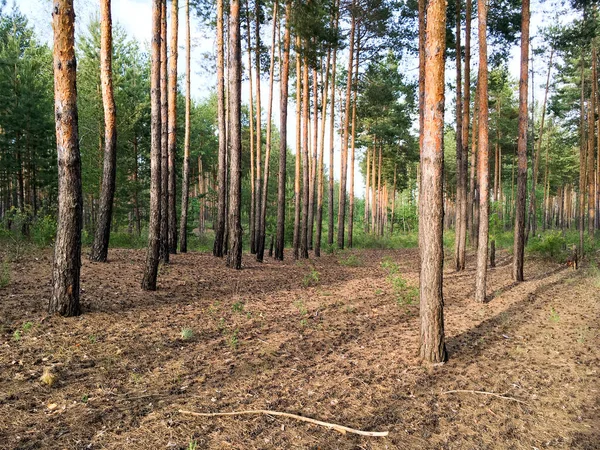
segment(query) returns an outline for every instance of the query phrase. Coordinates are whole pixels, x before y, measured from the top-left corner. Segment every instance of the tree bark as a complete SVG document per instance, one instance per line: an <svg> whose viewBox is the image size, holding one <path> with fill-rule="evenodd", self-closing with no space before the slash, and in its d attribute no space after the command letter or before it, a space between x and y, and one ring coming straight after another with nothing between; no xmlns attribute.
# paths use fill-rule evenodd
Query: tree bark
<svg viewBox="0 0 600 450"><path fill-rule="evenodd" d="M345 109L343 129L342 146L341 171L340 180L339 198L337 232L338 230L337 241L337 245L339 249L344 249L345 223L346 191L348 158L348 150L349 128L351 112L351 101L352 85L353 65L355 36L356 18L354 8L355 4L355 0L353 0L351 7L351 25L349 39L349 53L346 90Z"/></svg>
<svg viewBox="0 0 600 450"><path fill-rule="evenodd" d="M156 290L156 283L159 259L161 218L161 129L161 39L161 13L163 0L153 0L152 15L151 67L151 74L150 78L151 86L151 145L150 212L148 238L148 248L144 276L142 282L142 290Z"/></svg>
<svg viewBox="0 0 600 450"><path fill-rule="evenodd" d="M309 226L308 222L309 218L309 191L310 187L309 172L310 159L309 152L309 132L308 128L309 122L309 109L310 103L308 62L305 56L302 69L303 79L302 128L302 166L303 172L302 201L302 217L300 247L300 258L308 258L308 234Z"/></svg>
<svg viewBox="0 0 600 450"><path fill-rule="evenodd" d="M483 303L486 299L486 282L488 251L489 225L489 169L488 146L488 77L487 54L487 39L486 35L487 21L487 7L486 0L478 0L479 53L479 70L478 81L479 89L478 148L479 206L479 232L477 254L477 265L475 289L475 301Z"/></svg>
<svg viewBox="0 0 600 450"><path fill-rule="evenodd" d="M116 170L116 111L112 79L112 33L111 0L101 0L100 4L101 14L101 49L100 53L101 65L101 81L105 128L105 139L103 175L98 218L96 231L90 254L90 261L106 262L107 258L110 235L115 188Z"/></svg>
<svg viewBox="0 0 600 450"><path fill-rule="evenodd" d="M348 228L348 247L353 248L353 233L354 211L354 177L355 155L356 125L357 105L358 87L357 83L358 79L360 48L360 33L357 26L357 37L356 54L353 96L352 107L351 133L350 156L349 199Z"/></svg>
<svg viewBox="0 0 600 450"><path fill-rule="evenodd" d="M287 153L287 127L288 105L289 62L290 52L290 43L291 39L290 34L291 9L292 5L291 0L286 0L286 18L284 40L283 63L281 67L280 84L281 88L280 109L280 137L279 160L278 191L277 226L275 248L275 260L284 260L285 235L285 217L286 195L286 175Z"/></svg>
<svg viewBox="0 0 600 450"><path fill-rule="evenodd" d="M161 217L160 258L165 263L169 263L169 248L168 244L169 228L168 214L169 200L169 183L168 150L168 75L167 52L167 1L165 0L162 5L161 18Z"/></svg>
<svg viewBox="0 0 600 450"><path fill-rule="evenodd" d="M52 292L47 312L64 316L76 316L80 314L80 277L81 255L81 235L83 206L81 178L81 163L79 145L76 76L76 64L74 30L75 26L75 14L72 0L56 0L52 14L54 35L54 81L56 138L58 158L58 216L52 276Z"/></svg>
<svg viewBox="0 0 600 450"><path fill-rule="evenodd" d="M262 182L261 177L262 131L261 117L262 113L261 102L261 68L260 57L261 53L260 32L260 0L255 0L255 36L256 40L255 53L256 77L256 150L255 162L256 166L255 177L255 218L252 232L254 233L255 251L259 240L261 201L261 188Z"/></svg>
<svg viewBox="0 0 600 450"><path fill-rule="evenodd" d="M517 148L518 158L517 185L517 192L515 210L515 222L513 260L513 269L512 274L515 281L520 282L524 280L523 272L524 260L525 232L525 220L527 173L527 127L528 117L527 108L529 45L529 0L523 0L522 7L521 50L521 66L519 90L519 123Z"/></svg>
<svg viewBox="0 0 600 450"><path fill-rule="evenodd" d="M275 57L275 52L277 28L277 19L278 2L275 2L273 9L273 24L270 63L269 88L269 95L267 115L266 145L262 196L259 223L258 243L257 247L256 258L257 262L262 262L264 258L264 253L266 237L266 219L268 192L269 172L269 167L271 148L271 137L272 115L273 96Z"/></svg>
<svg viewBox="0 0 600 450"><path fill-rule="evenodd" d="M331 78L332 81L331 86L330 123L329 163L329 181L328 204L328 237L327 241L329 246L333 246L334 238L334 152L334 143L335 135L334 131L335 127L335 93L336 85L335 81L336 77L337 57L337 45L333 49L332 71ZM337 33L339 21L339 0L335 4L335 22L334 29Z"/></svg>
<svg viewBox="0 0 600 450"><path fill-rule="evenodd" d="M172 255L177 252L177 230L176 207L176 170L175 172L177 144L176 142L177 130L177 71L178 49L178 0L171 0L171 34L169 64L168 95L168 168L169 173L168 184L168 241L169 251Z"/></svg>
<svg viewBox="0 0 600 450"><path fill-rule="evenodd" d="M313 250L313 243L315 211L315 198L317 182L317 170L318 148L318 81L316 65L312 70L313 76L312 75L313 81L312 85L313 93L313 123L311 131L312 131L312 156L310 157L311 165L310 175L309 206L309 216L308 221L309 225L308 234L308 246L309 250Z"/></svg>
<svg viewBox="0 0 600 450"><path fill-rule="evenodd" d="M247 43L249 91L249 112L248 116L249 126L249 139L250 161L250 212L249 216L250 244L250 250L253 255L256 251L255 234L255 215L256 211L255 196L255 163L254 159L255 155L254 145L255 141L253 103L254 105L253 86L252 61L251 28L249 1L245 0L246 10L247 36Z"/></svg>
<svg viewBox="0 0 600 450"><path fill-rule="evenodd" d="M442 285L443 275L443 158L444 76L444 60L446 13L446 4L444 0L429 0L427 8L427 28L425 50L425 75L421 162L421 207L419 225L421 266L420 273L420 358L427 362L436 363L448 360L444 339L443 298Z"/></svg>
<svg viewBox="0 0 600 450"><path fill-rule="evenodd" d="M191 68L190 64L191 60L190 54L191 50L190 29L189 4L189 0L185 0L185 18L186 40L186 75L185 82L186 86L185 109L185 123L184 154L182 184L181 216L180 219L180 252L187 253L187 222L189 194L189 181L190 171L189 167L190 151L190 125L191 103ZM199 231L203 230L199 222ZM199 165L199 171L202 169Z"/></svg>
<svg viewBox="0 0 600 450"><path fill-rule="evenodd" d="M462 72L461 61L462 57L461 42L461 0L457 0L456 5L456 161L457 165L456 198L456 213L455 236L455 267L456 271L460 271L464 269L464 253L461 259L461 253L464 249L461 239L461 233L464 217L462 214L462 206L464 194L463 190L466 188L466 183L462 183L466 176L464 172L463 157L463 146L462 141L463 137L462 128ZM466 85L464 89L469 89Z"/></svg>
<svg viewBox="0 0 600 450"><path fill-rule="evenodd" d="M588 235L593 238L594 234L595 210L595 128L595 111L596 89L597 79L596 68L594 63L596 54L596 49L594 44L592 47L592 68L591 93L588 108L588 145L587 168L588 199L587 203L588 213Z"/></svg>
<svg viewBox="0 0 600 450"><path fill-rule="evenodd" d="M241 154L242 150L241 137L241 50L240 27L240 7L239 0L231 0L229 15L229 43L228 76L229 80L228 99L228 111L229 123L228 127L229 161L230 165L229 176L229 199L228 218L229 223L228 230L229 236L228 241L227 266L238 270L242 268L242 237L241 214Z"/></svg>
<svg viewBox="0 0 600 450"><path fill-rule="evenodd" d="M218 151L217 188L217 211L215 235L215 239L213 249L213 255L217 257L223 257L225 245L225 231L227 191L226 187L227 141L226 118L224 66L225 62L224 47L224 35L223 0L217 0L217 112L218 134L219 147Z"/></svg>
<svg viewBox="0 0 600 450"><path fill-rule="evenodd" d="M301 71L300 44L300 39L296 36L296 106L296 143L295 166L294 197L295 199L293 245L294 259L299 259L300 237L300 214L301 210L300 199L300 178L302 146L301 131L301 114L302 94Z"/></svg>

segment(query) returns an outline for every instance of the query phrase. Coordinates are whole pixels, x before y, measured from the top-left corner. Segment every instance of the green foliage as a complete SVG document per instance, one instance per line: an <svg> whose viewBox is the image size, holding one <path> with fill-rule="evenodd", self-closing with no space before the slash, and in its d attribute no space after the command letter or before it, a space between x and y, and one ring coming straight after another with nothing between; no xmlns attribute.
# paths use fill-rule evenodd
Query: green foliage
<svg viewBox="0 0 600 450"><path fill-rule="evenodd" d="M350 253L347 257L339 259L339 264L344 266L351 267L357 267L362 266L364 265L362 259L354 253Z"/></svg>
<svg viewBox="0 0 600 450"><path fill-rule="evenodd" d="M560 321L560 317L557 311L552 307L550 312L550 316L549 320L554 323L558 323Z"/></svg>
<svg viewBox="0 0 600 450"><path fill-rule="evenodd" d="M548 231L539 237L531 238L528 243L527 248L528 253L554 260L562 260L566 255L566 239L560 231Z"/></svg>
<svg viewBox="0 0 600 450"><path fill-rule="evenodd" d="M312 286L316 285L319 281L320 277L320 273L313 267L310 267L308 272L304 277L302 281L303 286L306 287Z"/></svg>
<svg viewBox="0 0 600 450"><path fill-rule="evenodd" d="M235 302L232 306L232 311L235 313L242 313L244 310L244 303L239 301L237 302Z"/></svg>
<svg viewBox="0 0 600 450"><path fill-rule="evenodd" d="M181 338L184 340L191 340L194 336L194 330L190 328L182 328L181 333Z"/></svg>
<svg viewBox="0 0 600 450"><path fill-rule="evenodd" d="M198 449L198 445L196 440L192 439L191 438L188 444L187 449L188 450L196 450Z"/></svg>
<svg viewBox="0 0 600 450"><path fill-rule="evenodd" d="M229 333L229 334L227 342L229 347L233 350L236 350L238 346L239 342L238 337L239 330L237 328L233 330Z"/></svg>
<svg viewBox="0 0 600 450"><path fill-rule="evenodd" d="M50 215L46 215L36 219L31 228L31 236L34 243L40 247L46 247L52 245L56 236L57 226L55 218Z"/></svg>
<svg viewBox="0 0 600 450"><path fill-rule="evenodd" d="M386 279L391 285L396 297L396 302L400 305L408 305L412 304L418 300L419 294L418 288L409 286L407 282L401 274L399 265L388 256L381 261L381 266L387 273Z"/></svg>

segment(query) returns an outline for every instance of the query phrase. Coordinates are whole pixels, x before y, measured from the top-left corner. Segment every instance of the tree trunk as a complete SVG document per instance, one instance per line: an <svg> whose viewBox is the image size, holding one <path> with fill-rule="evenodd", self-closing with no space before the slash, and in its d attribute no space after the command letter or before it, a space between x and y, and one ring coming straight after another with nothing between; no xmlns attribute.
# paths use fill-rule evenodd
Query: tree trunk
<svg viewBox="0 0 600 450"><path fill-rule="evenodd" d="M461 215L463 198L463 190L465 186L462 181L465 177L464 168L462 161L463 155L462 151L463 147L462 141L463 137L462 128L462 94L461 39L461 0L457 0L456 5L456 156L457 170L456 193L456 214L455 237L455 267L456 271L461 271L464 267L460 265L464 262L464 255L461 261L461 253L462 247L460 234L462 227L463 216Z"/></svg>
<svg viewBox="0 0 600 450"><path fill-rule="evenodd" d="M217 197L217 212L215 234L215 239L213 249L213 255L217 257L223 257L224 253L227 190L226 189L227 140L226 119L224 66L225 62L224 47L224 35L223 0L217 0L217 115L219 147L218 152L218 163L217 176L218 180Z"/></svg>
<svg viewBox="0 0 600 450"><path fill-rule="evenodd" d="M229 213L227 266L239 270L242 266L242 237L241 214L241 154L242 150L241 137L241 49L240 26L240 7L239 0L231 0L229 15L229 56L228 61L229 67L228 76L229 80L228 97L228 112L229 122L228 126L229 160L230 165L229 176Z"/></svg>
<svg viewBox="0 0 600 450"><path fill-rule="evenodd" d="M524 261L525 231L525 220L527 173L527 108L529 45L529 22L530 18L529 5L529 0L523 0L522 5L521 57L521 66L519 92L519 123L517 148L518 156L517 189L517 195L515 209L515 222L513 260L513 279L518 282L524 281L523 271Z"/></svg>
<svg viewBox="0 0 600 450"><path fill-rule="evenodd" d="M353 248L353 233L354 211L354 178L356 127L357 104L358 86L359 56L360 58L360 32L357 25L357 36L356 55L353 96L352 105L351 137L350 152L349 203L348 226L348 247Z"/></svg>
<svg viewBox="0 0 600 450"><path fill-rule="evenodd" d="M277 29L277 19L278 2L275 1L273 9L273 23L270 64L269 89L269 95L267 115L266 146L261 207L259 221L258 243L257 247L256 258L257 262L262 262L264 258L264 253L266 237L266 219L268 192L269 172L269 167L271 148L271 135L272 115L273 95L275 56L275 52Z"/></svg>
<svg viewBox="0 0 600 450"><path fill-rule="evenodd" d="M161 105L161 17L162 3L166 0L153 0L152 19L151 64L151 158L150 201L150 211L147 254L144 275L141 289L155 291L159 259L161 219L161 148L161 114L162 110Z"/></svg>
<svg viewBox="0 0 600 450"><path fill-rule="evenodd" d="M54 5L53 18L54 42L54 81L56 136L58 159L58 211L57 232L54 249L52 292L47 312L64 316L76 316L80 314L80 281L82 210L83 206L81 178L81 163L79 146L76 78L76 64L74 30L75 14L72 0L57 0Z"/></svg>
<svg viewBox="0 0 600 450"><path fill-rule="evenodd" d="M260 0L255 0L255 36L256 40L255 53L256 77L256 149L255 163L256 165L255 178L255 218L252 230L254 237L255 246L254 253L259 242L260 226L261 196L261 187L262 183L261 176L262 131L262 125L261 116L262 112L261 103L261 65L260 60L261 56L260 25Z"/></svg>
<svg viewBox="0 0 600 450"><path fill-rule="evenodd" d="M90 261L106 262L109 244L115 186L116 172L116 111L112 80L112 33L111 0L102 0L100 4L101 12L101 73L101 80L105 127L105 142L103 175L98 218L96 231L90 254Z"/></svg>
<svg viewBox="0 0 600 450"><path fill-rule="evenodd" d="M331 78L331 93L330 116L330 132L329 165L329 181L328 204L328 245L333 247L334 237L334 154L334 143L335 135L334 131L335 125L335 101L337 56L337 45L333 49L332 71ZM334 30L338 30L339 16L339 0L336 2L335 21Z"/></svg>
<svg viewBox="0 0 600 450"><path fill-rule="evenodd" d="M303 145L302 158L303 180L302 193L303 197L302 206L302 223L301 227L300 258L308 258L308 232L309 228L308 224L309 214L309 167L310 163L309 148L309 132L308 128L309 122L309 108L310 104L309 81L308 62L305 56L302 69L303 79L302 130L302 135Z"/></svg>
<svg viewBox="0 0 600 450"><path fill-rule="evenodd" d="M161 22L161 217L160 258L165 263L169 263L169 252L168 239L169 233L168 208L169 190L168 143L168 75L167 52L167 0L162 3Z"/></svg>
<svg viewBox="0 0 600 450"><path fill-rule="evenodd" d="M318 149L318 79L316 67L313 67L313 81L312 85L313 91L313 125L311 130L313 134L312 137L312 156L310 157L311 165L310 175L309 206L309 213L308 246L309 250L313 250L313 240L315 204L315 198L317 182L317 171Z"/></svg>
<svg viewBox="0 0 600 450"><path fill-rule="evenodd" d="M249 139L250 161L250 212L249 216L250 244L250 250L253 255L256 251L255 234L255 215L256 211L255 196L255 163L254 158L255 154L254 145L255 134L254 129L254 121L253 102L254 104L253 89L252 60L251 31L250 10L248 0L246 0L246 12L247 34L247 43L249 92L249 112L248 116L249 126Z"/></svg>
<svg viewBox="0 0 600 450"><path fill-rule="evenodd" d="M186 77L185 82L186 86L185 109L185 123L184 154L182 184L181 216L180 219L180 251L183 253L187 252L187 221L188 211L189 189L189 179L190 171L189 167L190 147L190 123L191 101L191 82L190 53L191 46L190 33L189 0L185 0L185 18L186 40ZM199 230L202 229L199 222Z"/></svg>
<svg viewBox="0 0 600 450"><path fill-rule="evenodd" d="M174 255L177 251L177 230L176 207L176 170L175 172L177 146L176 142L177 130L177 70L178 48L178 0L171 0L171 36L169 60L168 99L168 169L169 176L168 181L168 242L169 252Z"/></svg>
<svg viewBox="0 0 600 450"><path fill-rule="evenodd" d="M444 339L443 296L442 288L443 274L443 130L444 104L444 61L446 13L444 0L429 0L427 8L427 21L425 69L425 80L421 159L421 207L419 225L421 266L420 273L420 358L427 362L436 363L448 360Z"/></svg>
<svg viewBox="0 0 600 450"><path fill-rule="evenodd" d="M295 199L293 245L294 259L299 259L300 237L300 213L301 209L300 202L300 178L302 146L301 133L301 101L302 97L301 74L300 41L299 36L296 39L296 123L296 144L295 167L294 195Z"/></svg>
<svg viewBox="0 0 600 450"><path fill-rule="evenodd" d="M588 235L593 238L594 234L595 210L595 130L595 111L596 89L597 79L596 68L594 63L596 54L596 49L594 45L592 47L592 69L591 92L588 109L588 147L587 166L588 200Z"/></svg>
<svg viewBox="0 0 600 450"><path fill-rule="evenodd" d="M279 160L278 191L277 226L275 248L275 259L283 261L284 257L285 237L285 217L286 195L286 174L287 152L287 126L288 104L289 61L290 53L290 31L291 11L292 5L291 0L286 0L286 18L284 40L283 63L281 67L280 84L281 88L280 105L280 137Z"/></svg>
<svg viewBox="0 0 600 450"><path fill-rule="evenodd" d="M585 212L584 214L585 202L586 174L586 159L587 153L585 143L585 100L584 96L585 88L584 65L583 49L581 49L581 82L580 105L580 147L579 170L580 174L579 179L578 225L579 235L579 253L580 259L583 259L584 253L584 224Z"/></svg>
<svg viewBox="0 0 600 450"><path fill-rule="evenodd" d="M318 171L318 184L317 207L316 232L314 250L317 257L321 257L322 224L323 218L323 206L324 184L324 161L325 139L325 129L327 113L327 108L329 80L329 75L331 55L331 49L329 48L328 50L325 70L323 78L324 78L324 85L321 110L321 114L322 118L321 123L321 132Z"/></svg>
<svg viewBox="0 0 600 450"><path fill-rule="evenodd" d="M397 163L396 165L395 163L394 168L393 188L392 195L391 218L390 234L393 234L394 230L395 210L396 191L397 185Z"/></svg>
<svg viewBox="0 0 600 450"><path fill-rule="evenodd" d="M348 64L344 122L343 127L342 150L338 213L338 219L337 228L338 226L337 245L339 249L344 249L345 221L346 193L348 156L348 147L349 129L351 110L351 104L352 82L354 49L356 20L354 9L355 0L352 0L351 21L349 48L349 57Z"/></svg>
<svg viewBox="0 0 600 450"><path fill-rule="evenodd" d="M370 197L370 169L371 149L367 146L366 165L365 192L365 204L363 221L364 225L364 232L367 233L370 231L369 224Z"/></svg>
<svg viewBox="0 0 600 450"><path fill-rule="evenodd" d="M478 79L479 91L478 148L479 206L479 232L477 254L477 264L475 294L475 301L483 303L486 298L486 283L488 248L489 226L489 169L488 146L488 77L487 54L487 39L486 35L487 21L487 6L485 0L478 0L479 50L479 72Z"/></svg>

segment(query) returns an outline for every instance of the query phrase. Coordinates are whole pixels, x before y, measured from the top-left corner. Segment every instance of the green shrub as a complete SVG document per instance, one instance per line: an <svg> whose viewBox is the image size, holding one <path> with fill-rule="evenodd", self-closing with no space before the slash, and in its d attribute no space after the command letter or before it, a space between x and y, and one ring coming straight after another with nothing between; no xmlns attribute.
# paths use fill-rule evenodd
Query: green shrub
<svg viewBox="0 0 600 450"><path fill-rule="evenodd" d="M560 231L549 231L537 237L530 237L527 247L527 251L531 254L534 254L546 258L555 260L562 259L565 257L567 245L566 244L566 239Z"/></svg>
<svg viewBox="0 0 600 450"><path fill-rule="evenodd" d="M353 254L350 254L345 258L340 259L339 262L342 265L350 267L358 267L363 265L363 263L362 259L355 254L351 253Z"/></svg>
<svg viewBox="0 0 600 450"><path fill-rule="evenodd" d="M52 245L56 236L57 228L57 224L55 218L49 214L34 221L31 228L31 237L34 244L40 247L46 247Z"/></svg>

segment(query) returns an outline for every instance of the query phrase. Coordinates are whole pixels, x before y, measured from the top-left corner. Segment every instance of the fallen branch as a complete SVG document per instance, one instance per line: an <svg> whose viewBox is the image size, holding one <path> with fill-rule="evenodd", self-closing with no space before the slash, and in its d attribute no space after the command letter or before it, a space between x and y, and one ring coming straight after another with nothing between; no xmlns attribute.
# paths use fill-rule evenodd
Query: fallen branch
<svg viewBox="0 0 600 450"><path fill-rule="evenodd" d="M379 437L383 437L388 435L389 431L379 432L372 432L359 430L336 424L325 422L302 416L278 411L266 410L248 410L228 412L206 413L201 413L185 410L179 410L179 413L184 414L202 417L234 416L239 415L269 415L285 417L318 425L337 431L344 435L347 432L364 436Z"/></svg>
<svg viewBox="0 0 600 450"><path fill-rule="evenodd" d="M495 393L483 391L467 390L452 390L448 391L442 392L442 394L458 393L466 393L477 394L488 395L503 399L517 402L523 404L527 405L529 404L521 400L511 397L510 397Z"/></svg>

